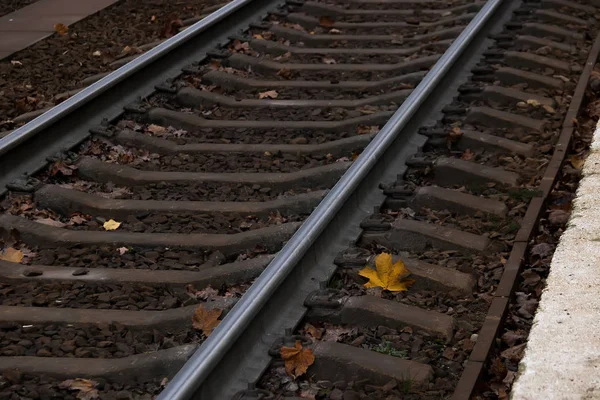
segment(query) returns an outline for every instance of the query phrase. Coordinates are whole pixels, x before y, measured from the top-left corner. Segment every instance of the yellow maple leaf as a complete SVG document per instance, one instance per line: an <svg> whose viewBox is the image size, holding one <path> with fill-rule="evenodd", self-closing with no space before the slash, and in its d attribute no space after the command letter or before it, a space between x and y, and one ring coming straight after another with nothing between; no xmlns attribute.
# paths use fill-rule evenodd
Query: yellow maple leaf
<svg viewBox="0 0 600 400"><path fill-rule="evenodd" d="M415 282L413 279L408 279L410 272L401 260L398 260L394 265L392 262L392 255L388 253L381 253L376 258L375 262L376 266L375 270L367 266L359 272L359 275L369 279L364 285L365 288L381 287L382 289L394 292L405 291Z"/></svg>
<svg viewBox="0 0 600 400"><path fill-rule="evenodd" d="M10 247L9 247L0 252L0 260L12 262L19 263L23 260L24 256L24 253L20 250Z"/></svg>
<svg viewBox="0 0 600 400"><path fill-rule="evenodd" d="M203 305L199 305L196 309L192 318L192 322L194 329L202 331L207 337L211 334L212 330L216 328L220 322L218 319L222 313L222 309L214 308L209 310L205 309Z"/></svg>
<svg viewBox="0 0 600 400"><path fill-rule="evenodd" d="M115 230L122 224L119 222L115 221L112 219L110 219L103 224L104 229L107 230Z"/></svg>
<svg viewBox="0 0 600 400"><path fill-rule="evenodd" d="M296 378L306 373L308 367L314 363L315 357L312 350L303 348L300 341L297 340L294 347L290 347L282 346L280 350L280 354L285 363L285 369L287 374Z"/></svg>

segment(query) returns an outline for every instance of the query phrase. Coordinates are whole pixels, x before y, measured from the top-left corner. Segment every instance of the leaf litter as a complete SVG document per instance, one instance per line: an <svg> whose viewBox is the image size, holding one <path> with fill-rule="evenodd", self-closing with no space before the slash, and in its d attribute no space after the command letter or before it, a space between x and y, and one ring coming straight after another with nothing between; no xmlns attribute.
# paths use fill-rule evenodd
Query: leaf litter
<svg viewBox="0 0 600 400"><path fill-rule="evenodd" d="M76 395L77 399L84 400L90 400L99 398L98 390L96 388L98 383L92 380L79 378L62 381L59 385L59 388L78 392Z"/></svg>

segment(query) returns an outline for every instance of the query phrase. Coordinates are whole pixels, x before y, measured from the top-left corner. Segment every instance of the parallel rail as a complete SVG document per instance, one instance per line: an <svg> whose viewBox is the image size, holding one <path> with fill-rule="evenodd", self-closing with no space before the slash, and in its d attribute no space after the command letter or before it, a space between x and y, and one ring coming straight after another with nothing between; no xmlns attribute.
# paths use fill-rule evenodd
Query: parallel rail
<svg viewBox="0 0 600 400"><path fill-rule="evenodd" d="M523 255L563 158L600 44L591 44L584 34L592 28L584 17L597 9L580 3L555 0L525 3L496 0L439 10L434 0L417 13L407 9L404 1L357 1L348 5L293 1L284 5L250 0L233 2L0 140L0 183L10 191L0 225L6 233L17 233L16 243L41 250L32 267L0 262L0 278L8 289L2 316L4 323L57 327L116 323L133 332L147 326L171 334L186 329L197 303L228 312L208 338L180 338L184 344L156 353L89 361L78 358L0 357L0 369L19 368L28 373L53 373L62 379L77 373L94 378L147 380L173 374L191 354L188 361L160 395L161 399L211 398L263 398L286 394L268 383L277 378L276 348L306 334L302 322L383 326L389 331L406 327L419 338L438 337L438 350L471 345L467 363L444 351L448 364L384 356L344 342L313 340L311 345L318 359L308 372L316 379L358 381L367 367L374 391L388 379L414 381L413 396L443 371L452 376L454 400L469 398L486 363L518 275ZM157 300L163 290L175 299L143 310L79 310L75 303L62 310L36 297L32 307L25 292L40 285L95 284L103 279L123 291L123 282ZM418 282L410 293L430 299L424 304L405 297L378 299L365 293L355 269L366 264L383 249L403 258ZM256 278L238 301L224 296L213 302L182 300L180 289L187 283L228 289ZM37 208L64 221L74 212L93 215L81 228L39 225L26 200L14 200L18 192L32 193ZM97 222L113 218L123 221L121 230L100 233ZM44 172L48 156L54 168L67 168L63 182ZM133 150L117 160L106 154L112 145ZM126 192L124 198L103 198L93 193L108 189ZM453 256L454 268L435 265L447 251ZM346 282L342 292L327 287L334 275ZM251 162L245 166L227 167L227 155ZM98 293L91 296L118 308L120 303ZM406 14L427 22L396 22ZM110 262L114 250L132 257ZM507 261L497 272L492 259L497 256ZM485 313L463 307L483 304ZM134 365L145 365L144 372L136 375ZM466 318L452 316L460 306ZM355 356L372 365L354 363ZM387 306L397 311L384 317ZM77 148L92 132L92 140ZM476 258L478 268L466 265Z"/></svg>

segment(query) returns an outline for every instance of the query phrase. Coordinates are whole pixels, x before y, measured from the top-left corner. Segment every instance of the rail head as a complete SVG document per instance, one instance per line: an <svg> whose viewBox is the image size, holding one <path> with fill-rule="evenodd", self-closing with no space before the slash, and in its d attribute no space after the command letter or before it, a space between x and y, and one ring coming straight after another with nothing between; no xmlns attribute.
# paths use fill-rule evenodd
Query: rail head
<svg viewBox="0 0 600 400"><path fill-rule="evenodd" d="M332 220L362 181L374 167L420 107L434 90L468 46L475 39L503 2L503 0L488 0L483 7L381 130L360 156L338 182L235 306L178 373L159 396L158 400L181 400L191 398L234 343L318 238L328 224Z"/></svg>
<svg viewBox="0 0 600 400"><path fill-rule="evenodd" d="M68 99L4 137L0 139L0 156L41 132L64 117L126 79L130 76L164 56L171 51L222 20L254 0L234 0L210 14L185 30L160 44L96 82L87 87Z"/></svg>

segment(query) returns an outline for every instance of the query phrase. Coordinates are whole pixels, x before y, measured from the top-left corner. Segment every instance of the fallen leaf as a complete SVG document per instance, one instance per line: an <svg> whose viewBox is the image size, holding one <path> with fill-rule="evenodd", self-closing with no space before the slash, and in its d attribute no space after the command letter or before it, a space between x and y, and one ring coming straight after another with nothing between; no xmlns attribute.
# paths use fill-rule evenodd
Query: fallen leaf
<svg viewBox="0 0 600 400"><path fill-rule="evenodd" d="M523 335L517 332L510 331L506 331L502 336L502 340L509 346L511 347L515 345L518 341L520 341L524 339Z"/></svg>
<svg viewBox="0 0 600 400"><path fill-rule="evenodd" d="M88 400L97 399L99 396L96 387L98 383L94 381L80 378L65 380L59 384L59 388L78 392L76 397L81 400Z"/></svg>
<svg viewBox="0 0 600 400"><path fill-rule="evenodd" d="M159 125L154 124L150 124L146 129L148 131L154 134L159 134L164 133L168 130L164 127Z"/></svg>
<svg viewBox="0 0 600 400"><path fill-rule="evenodd" d="M22 62L21 62L17 60L11 60L11 64L15 66L21 66L23 65Z"/></svg>
<svg viewBox="0 0 600 400"><path fill-rule="evenodd" d="M517 304L521 307L517 311L519 315L525 318L532 319L538 305L537 299L533 298L529 298L529 295L521 292L516 292L516 298Z"/></svg>
<svg viewBox="0 0 600 400"><path fill-rule="evenodd" d="M0 260L12 262L19 263L23 260L24 255L23 251L10 247L3 249L0 255Z"/></svg>
<svg viewBox="0 0 600 400"><path fill-rule="evenodd" d="M222 309L214 308L210 310L206 310L203 305L199 305L196 309L192 318L192 324L194 329L201 331L207 336L209 336L213 330L217 327L220 322L218 319L222 313Z"/></svg>
<svg viewBox="0 0 600 400"><path fill-rule="evenodd" d="M337 63L333 58L325 57L321 60L326 64L335 64Z"/></svg>
<svg viewBox="0 0 600 400"><path fill-rule="evenodd" d="M551 114L555 114L556 112L556 110L552 107L548 105L544 105L542 108L547 112Z"/></svg>
<svg viewBox="0 0 600 400"><path fill-rule="evenodd" d="M52 226L61 228L68 225L59 221L54 220L50 218L40 218L42 219L37 219L34 221L42 224Z"/></svg>
<svg viewBox="0 0 600 400"><path fill-rule="evenodd" d="M209 285L205 288L202 290L196 290L193 285L188 285L186 288L188 293L192 298L196 299L200 299L206 301L211 299L217 296L218 294L218 290L214 289Z"/></svg>
<svg viewBox="0 0 600 400"><path fill-rule="evenodd" d="M160 36L165 38L169 38L179 33L179 29L184 26L182 20L175 16L171 15L168 20L163 27L161 31Z"/></svg>
<svg viewBox="0 0 600 400"><path fill-rule="evenodd" d="M49 175L51 176L55 176L60 172L62 175L67 176L71 176L76 168L75 166L66 164L63 160L59 160L52 164L49 168Z"/></svg>
<svg viewBox="0 0 600 400"><path fill-rule="evenodd" d="M344 336L349 335L352 329L345 327L335 327L332 325L325 324L325 334L323 337L323 341L332 341L336 342L340 340Z"/></svg>
<svg viewBox="0 0 600 400"><path fill-rule="evenodd" d="M341 34L341 31L337 29L333 28L334 29L330 29L329 32L331 34Z"/></svg>
<svg viewBox="0 0 600 400"><path fill-rule="evenodd" d="M532 99L528 99L526 102L527 104L532 106L535 107L539 107L540 105L540 103L536 100Z"/></svg>
<svg viewBox="0 0 600 400"><path fill-rule="evenodd" d="M463 160L468 161L472 159L474 155L474 154L470 149L466 149L463 153L460 158Z"/></svg>
<svg viewBox="0 0 600 400"><path fill-rule="evenodd" d="M554 75L553 77L561 80L567 83L568 82L570 82L570 79L562 75Z"/></svg>
<svg viewBox="0 0 600 400"><path fill-rule="evenodd" d="M54 25L54 31L58 33L59 35L63 36L67 34L68 32L68 27L65 25L61 23L58 23Z"/></svg>
<svg viewBox="0 0 600 400"><path fill-rule="evenodd" d="M270 90L272 91L260 92L259 95L259 99L269 98L272 99L276 99L278 96L278 92L274 90Z"/></svg>
<svg viewBox="0 0 600 400"><path fill-rule="evenodd" d="M360 135L363 134L375 134L379 132L379 126L373 126L359 125L357 129L357 133Z"/></svg>
<svg viewBox="0 0 600 400"><path fill-rule="evenodd" d="M536 255L542 258L549 256L553 254L553 247L550 245L546 243L541 243L532 247L531 252L532 255Z"/></svg>
<svg viewBox="0 0 600 400"><path fill-rule="evenodd" d="M579 170L581 170L584 164L584 160L577 155L575 155L570 158L570 162L573 167Z"/></svg>
<svg viewBox="0 0 600 400"><path fill-rule="evenodd" d="M91 54L96 57L100 57L102 54L98 49L97 51L95 51Z"/></svg>
<svg viewBox="0 0 600 400"><path fill-rule="evenodd" d="M322 26L327 27L331 27L334 25L335 21L335 20L330 17L326 16L323 16L319 18L319 24Z"/></svg>
<svg viewBox="0 0 600 400"><path fill-rule="evenodd" d="M523 356L525 348L527 344L528 343L522 343L522 344L511 347L501 352L501 357L508 359L513 362L519 362Z"/></svg>
<svg viewBox="0 0 600 400"><path fill-rule="evenodd" d="M506 367L502 361L500 357L496 357L491 364L490 369L493 374L499 378L499 380L503 380L507 373L507 371Z"/></svg>
<svg viewBox="0 0 600 400"><path fill-rule="evenodd" d="M221 66L221 62L219 60L213 59L209 64L209 68L216 70L218 70Z"/></svg>
<svg viewBox="0 0 600 400"><path fill-rule="evenodd" d="M120 222L115 221L112 219L110 219L103 224L104 229L108 231L116 230L121 224Z"/></svg>
<svg viewBox="0 0 600 400"><path fill-rule="evenodd" d="M368 278L368 282L364 284L364 288L371 288L380 287L384 290L393 291L393 292L406 291L415 281L412 279L408 279L410 272L401 260L399 260L394 264L392 264L392 255L389 253L381 253L376 257L375 262L376 268L375 270L367 266L359 272L359 275Z"/></svg>
<svg viewBox="0 0 600 400"><path fill-rule="evenodd" d="M551 210L548 216L548 221L553 225L563 225L567 223L570 216L570 212L558 209L554 210Z"/></svg>
<svg viewBox="0 0 600 400"><path fill-rule="evenodd" d="M527 286L535 286L536 284L540 282L541 278L539 274L531 270L526 270L521 274L523 278L523 284Z"/></svg>
<svg viewBox="0 0 600 400"><path fill-rule="evenodd" d="M297 340L294 347L281 346L280 353L281 357L285 363L285 369L287 374L296 378L306 373L308 367L314 363L315 357L311 349L306 349L302 347L301 342Z"/></svg>
<svg viewBox="0 0 600 400"><path fill-rule="evenodd" d="M117 248L117 252L118 251L120 255L123 255L129 251L130 250L126 247L119 247L121 248Z"/></svg>
<svg viewBox="0 0 600 400"><path fill-rule="evenodd" d="M322 329L317 328L314 326L308 323L307 323L304 328L305 331L314 338L318 340L319 339L321 339L323 333Z"/></svg>
<svg viewBox="0 0 600 400"><path fill-rule="evenodd" d="M165 377L161 380L160 385L160 386L164 388L167 384L169 380L167 377Z"/></svg>
<svg viewBox="0 0 600 400"><path fill-rule="evenodd" d="M157 19L155 15L152 15L151 18L151 22L156 22Z"/></svg>
<svg viewBox="0 0 600 400"><path fill-rule="evenodd" d="M249 43L247 42L242 42L236 39L233 43L233 47L235 51L248 50L249 48Z"/></svg>
<svg viewBox="0 0 600 400"><path fill-rule="evenodd" d="M285 68L283 68L278 71L277 75L282 77L282 78L290 80L291 79L294 77L294 73L290 70Z"/></svg>
<svg viewBox="0 0 600 400"><path fill-rule="evenodd" d="M70 218L70 222L75 225L79 225L84 223L88 220L84 217L80 215L75 215Z"/></svg>
<svg viewBox="0 0 600 400"><path fill-rule="evenodd" d="M448 147L450 149L452 144L457 142L463 135L463 133L460 128L456 127L455 127L448 133L447 140L446 138Z"/></svg>

